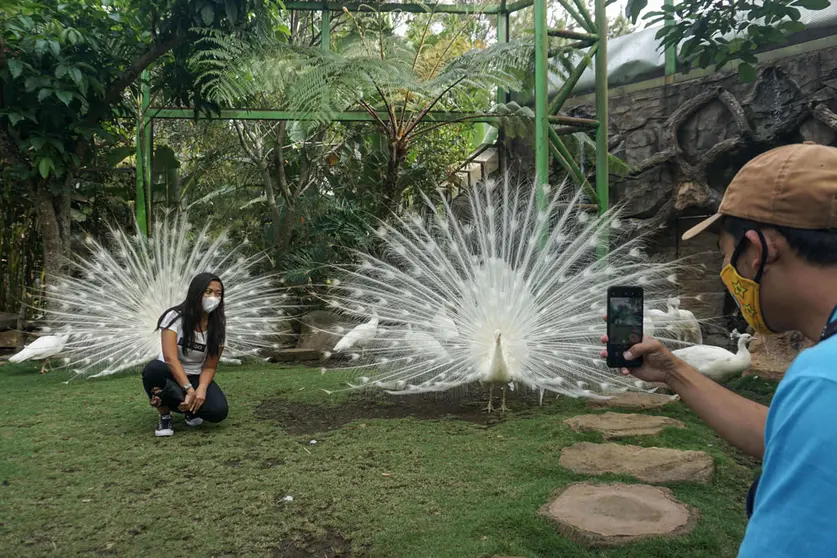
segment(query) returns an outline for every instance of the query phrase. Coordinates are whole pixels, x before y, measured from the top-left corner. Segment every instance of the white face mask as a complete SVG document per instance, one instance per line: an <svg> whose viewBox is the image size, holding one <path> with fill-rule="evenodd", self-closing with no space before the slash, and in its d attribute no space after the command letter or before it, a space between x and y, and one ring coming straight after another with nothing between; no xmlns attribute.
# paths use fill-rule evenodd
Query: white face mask
<svg viewBox="0 0 837 558"><path fill-rule="evenodd" d="M204 310L208 313L210 313L216 309L220 305L221 299L217 297L204 297L202 300L202 306Z"/></svg>

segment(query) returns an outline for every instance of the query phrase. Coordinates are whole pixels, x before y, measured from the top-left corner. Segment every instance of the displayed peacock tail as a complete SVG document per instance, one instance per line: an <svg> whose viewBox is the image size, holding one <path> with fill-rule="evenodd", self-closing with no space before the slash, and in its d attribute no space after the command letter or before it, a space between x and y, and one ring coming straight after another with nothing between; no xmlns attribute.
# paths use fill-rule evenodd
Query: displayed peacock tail
<svg viewBox="0 0 837 558"><path fill-rule="evenodd" d="M212 236L210 223L199 230L192 228L187 216L162 217L149 239L142 235L136 226L132 235L118 227L110 227L111 242L107 247L91 237L85 240L88 252L74 257L65 273L51 280L46 290L47 317L53 326L70 332L70 339L63 352L66 364L80 374L97 377L140 366L160 353L160 332L155 331L158 319L165 310L183 301L192 277L204 271L216 273L225 284L224 303L227 327L224 356L233 358L257 354L261 349L278 347L282 342L283 324L290 319L289 312L294 308L276 274L255 274L265 259L265 254L246 255L247 242L233 245L224 231Z"/></svg>
<svg viewBox="0 0 837 558"><path fill-rule="evenodd" d="M641 285L649 305L663 305L676 287L676 272L683 264L654 262L644 253L642 238L620 238L621 222L615 209L596 217L569 186L535 188L504 179L470 187L468 215L458 219L449 203L436 205L426 198L422 210L379 226L376 233L382 243L377 255L358 253L358 264L342 267L327 300L331 306L355 321L366 322L374 312L381 320L374 337L349 351L347 367L356 369L358 377L346 389L373 386L397 393L441 391L473 382L496 383L507 377L514 383L571 396L594 396L645 387L607 368L600 355L608 286ZM596 253L607 235L611 246L604 257ZM492 364L497 342L504 362Z"/></svg>

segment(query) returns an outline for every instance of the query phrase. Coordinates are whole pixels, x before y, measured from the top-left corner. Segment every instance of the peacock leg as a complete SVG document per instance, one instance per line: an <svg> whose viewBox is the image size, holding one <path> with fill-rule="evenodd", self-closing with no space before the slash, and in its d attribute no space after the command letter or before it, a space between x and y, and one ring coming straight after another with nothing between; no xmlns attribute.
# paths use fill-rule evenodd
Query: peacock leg
<svg viewBox="0 0 837 558"><path fill-rule="evenodd" d="M507 386L505 383L502 388L502 401L500 409L501 412L505 412L510 410L505 405L506 397Z"/></svg>
<svg viewBox="0 0 837 558"><path fill-rule="evenodd" d="M483 410L488 410L488 413L492 412L494 409L492 404L493 394L494 385L490 384L488 403L487 407Z"/></svg>
<svg viewBox="0 0 837 558"><path fill-rule="evenodd" d="M42 361L42 366L40 372L40 374L44 374L45 372L46 364L47 360L43 360L45 361Z"/></svg>

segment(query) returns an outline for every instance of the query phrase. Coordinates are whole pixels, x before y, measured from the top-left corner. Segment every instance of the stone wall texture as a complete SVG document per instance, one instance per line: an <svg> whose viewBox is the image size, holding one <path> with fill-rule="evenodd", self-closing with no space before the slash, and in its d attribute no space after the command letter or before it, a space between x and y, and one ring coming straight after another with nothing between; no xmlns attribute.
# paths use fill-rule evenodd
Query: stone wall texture
<svg viewBox="0 0 837 558"><path fill-rule="evenodd" d="M747 160L760 153L780 145L810 140L825 144L834 144L837 127L837 47L776 60L759 66L757 81L743 83L736 73L719 73L686 82L622 94L611 92L609 121L611 151L636 169L626 177L611 176L611 204L623 205L633 232L650 232L653 252L661 257L688 256L693 258L695 269L680 279L682 304L704 319L729 314L734 307L718 277L721 262L712 237L681 243L679 236L702 217L714 213L729 181ZM563 111L570 116L594 117L593 99L569 99ZM743 324L728 322L715 324L717 336ZM705 332L712 338L713 328L710 320Z"/></svg>

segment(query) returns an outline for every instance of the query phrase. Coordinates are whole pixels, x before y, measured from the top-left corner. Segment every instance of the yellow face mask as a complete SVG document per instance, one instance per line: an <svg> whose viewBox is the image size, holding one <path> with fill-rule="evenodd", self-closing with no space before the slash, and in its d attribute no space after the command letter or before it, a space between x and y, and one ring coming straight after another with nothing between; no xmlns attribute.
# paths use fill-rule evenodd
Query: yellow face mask
<svg viewBox="0 0 837 558"><path fill-rule="evenodd" d="M743 316L747 322L757 333L764 334L774 333L766 324L760 305L760 286L759 281L763 272L767 254L766 240L760 231L757 231L762 242L762 259L755 280L745 278L740 275L735 268L735 264L747 240L743 238L736 248L730 262L721 272L720 276L726 287L735 300Z"/></svg>

